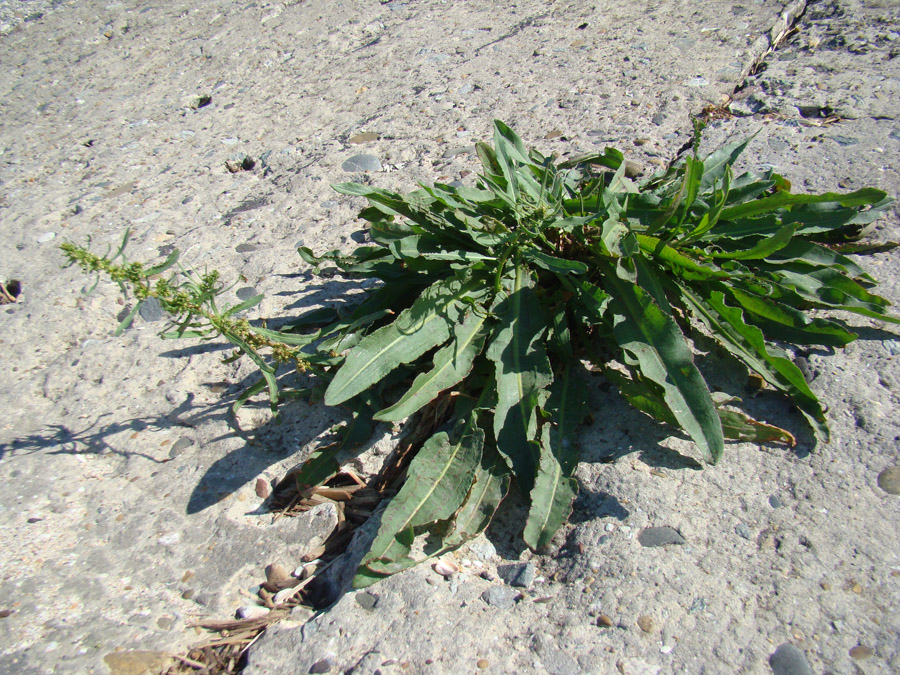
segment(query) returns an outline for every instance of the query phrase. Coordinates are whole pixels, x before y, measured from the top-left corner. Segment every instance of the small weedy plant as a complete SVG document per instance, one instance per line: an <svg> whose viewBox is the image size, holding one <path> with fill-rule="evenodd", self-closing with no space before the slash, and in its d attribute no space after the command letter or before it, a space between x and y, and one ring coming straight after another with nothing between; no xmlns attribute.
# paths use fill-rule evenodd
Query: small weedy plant
<svg viewBox="0 0 900 675"><path fill-rule="evenodd" d="M69 261L91 272L105 272L142 302L154 297L171 316L174 328L166 337L225 338L256 363L263 375L235 404L267 389L272 406L295 392L280 388L278 364L289 364L314 375L326 405L345 405L354 413L341 442L316 449L294 478L303 490L321 485L339 472L338 456L367 437L377 421L436 420L406 467L403 482L382 513L377 534L353 581L359 588L468 541L484 529L514 481L529 507L523 538L532 549L542 549L568 520L576 494L577 428L589 414L585 372L600 371L634 407L690 436L706 462L719 461L726 439L794 444L790 432L751 418L734 406L740 400L710 390L694 358L697 342L712 342L792 402L821 439L828 434L823 408L796 365L777 344L843 346L857 337L842 321L810 310L842 310L894 323L886 300L870 291L875 281L846 255L886 248L858 243L863 229L890 205L884 192L870 188L844 194L792 194L788 180L774 173L734 175L732 166L748 142L731 144L702 159L695 152L643 181L629 178L622 153L613 149L560 162L527 148L510 128L497 120L492 145L476 145L484 169L474 188L437 184L402 195L353 182L334 186L339 193L366 198L369 243L348 254L336 250L318 256L304 246L298 253L317 270L328 264L347 277L377 280L353 308L317 308L277 331L237 316L260 301L260 295L223 310L215 302L224 290L215 273L199 276L183 272L166 279L157 276L176 263L176 254L155 268L125 261L122 248L111 258L68 243L62 248Z"/></svg>

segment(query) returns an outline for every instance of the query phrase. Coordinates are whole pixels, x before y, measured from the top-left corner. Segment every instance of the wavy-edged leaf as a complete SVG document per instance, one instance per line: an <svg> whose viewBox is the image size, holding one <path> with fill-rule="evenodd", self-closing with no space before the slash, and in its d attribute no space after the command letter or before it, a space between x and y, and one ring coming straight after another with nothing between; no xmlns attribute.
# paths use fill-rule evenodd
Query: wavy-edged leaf
<svg viewBox="0 0 900 675"><path fill-rule="evenodd" d="M758 443L781 443L793 447L797 444L796 438L787 430L757 420L743 412L720 408L718 410L726 438L733 440Z"/></svg>
<svg viewBox="0 0 900 675"><path fill-rule="evenodd" d="M834 269L826 268L800 272L785 266L777 267L777 272L782 276L783 282L789 285L803 296L814 302L823 303L835 308L844 310L896 324L900 324L900 319L885 313L890 304L886 299L871 293L858 283Z"/></svg>
<svg viewBox="0 0 900 675"><path fill-rule="evenodd" d="M855 340L858 336L847 331L834 320L819 318L811 318L800 310L772 299L748 292L731 285L726 287L730 295L750 314L752 322L760 327L768 338L784 340L797 344L814 344L828 346L844 346Z"/></svg>
<svg viewBox="0 0 900 675"><path fill-rule="evenodd" d="M451 522L449 530L443 538L439 554L456 548L470 540L485 530L508 492L510 481L510 471L503 459L491 444L485 444L481 463L476 472L472 486L463 504Z"/></svg>
<svg viewBox="0 0 900 675"><path fill-rule="evenodd" d="M517 266L510 293L495 310L500 322L494 330L494 336L485 354L495 365L498 399L494 420L494 430L499 452L504 456L524 492L531 492L538 459L534 442L537 436L537 408L541 403L542 392L552 381L552 372L541 339L546 328L541 309L528 272L523 266Z"/></svg>
<svg viewBox="0 0 900 675"><path fill-rule="evenodd" d="M410 464L405 484L391 500L382 515L378 532L374 541L361 563L353 582L354 587L361 588L417 562L408 555L417 529L435 522L451 518L461 506L469 493L481 460L485 436L474 420L477 416L473 415L461 424L456 432L457 439L452 441L446 432L438 432L428 440Z"/></svg>
<svg viewBox="0 0 900 675"><path fill-rule="evenodd" d="M482 351L487 334L486 325L488 318L486 313L473 311L468 313L464 321L454 327L454 338L450 343L435 354L432 369L417 376L408 391L393 405L380 411L375 415L375 419L383 421L395 421L403 419L413 414L436 397L443 391L457 384L465 378L471 370L474 359Z"/></svg>
<svg viewBox="0 0 900 675"><path fill-rule="evenodd" d="M403 311L394 322L375 331L364 338L348 355L344 364L337 373L326 391L325 398L326 405L338 405L373 385L399 365L411 362L429 350L446 342L449 337L456 304L463 296L478 289L478 284L472 282L464 283L456 279L446 279L435 283L424 291L410 308Z"/></svg>
<svg viewBox="0 0 900 675"><path fill-rule="evenodd" d="M542 428L541 450L534 487L530 493L531 503L524 532L524 540L534 551L543 548L568 519L572 510L572 504L577 494L577 482L572 475L577 464L578 452L576 441L577 430L586 413L587 391L582 382L575 377L568 366L553 382L546 410L551 414L551 421Z"/></svg>
<svg viewBox="0 0 900 675"><path fill-rule="evenodd" d="M690 306L696 317L706 324L714 338L725 348L775 388L788 394L822 439L828 439L828 431L823 410L817 398L808 385L800 369L786 357L775 355L766 344L762 330L745 322L742 308L726 306L724 293L714 290L705 301L688 289L683 289L683 296Z"/></svg>
<svg viewBox="0 0 900 675"><path fill-rule="evenodd" d="M691 350L674 320L657 306L646 292L638 286L619 278L607 262L598 262L612 295L608 309L614 313L613 331L618 344L637 359L642 375L663 387L666 402L682 428L688 433L700 449L707 462L716 463L721 456L724 445L722 429L706 384L693 361Z"/></svg>

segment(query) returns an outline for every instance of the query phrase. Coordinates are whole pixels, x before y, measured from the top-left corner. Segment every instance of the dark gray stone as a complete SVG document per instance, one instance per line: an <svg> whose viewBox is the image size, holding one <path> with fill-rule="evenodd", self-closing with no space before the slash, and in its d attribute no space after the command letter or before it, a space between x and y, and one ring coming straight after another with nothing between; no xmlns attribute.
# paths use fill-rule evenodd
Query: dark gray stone
<svg viewBox="0 0 900 675"><path fill-rule="evenodd" d="M342 163L341 168L346 172L380 171L382 167L380 160L376 156L365 154L360 154L351 157Z"/></svg>
<svg viewBox="0 0 900 675"><path fill-rule="evenodd" d="M236 246L236 252L242 253L247 252L251 252L256 250L256 245L248 243L243 243Z"/></svg>
<svg viewBox="0 0 900 675"><path fill-rule="evenodd" d="M378 602L378 596L368 592L364 592L360 593L357 593L356 598L357 603L365 610L369 611L373 611Z"/></svg>
<svg viewBox="0 0 900 675"><path fill-rule="evenodd" d="M781 508L783 505L782 501L775 495L771 495L768 500L769 503L772 508Z"/></svg>
<svg viewBox="0 0 900 675"><path fill-rule="evenodd" d="M166 315L166 313L158 299L154 297L149 297L141 303L139 313L142 319L147 322L154 322L163 319Z"/></svg>
<svg viewBox="0 0 900 675"><path fill-rule="evenodd" d="M744 523L740 523L735 526L735 532L741 537L748 540L751 538L751 533L749 527Z"/></svg>
<svg viewBox="0 0 900 675"><path fill-rule="evenodd" d="M497 569L498 575L507 585L528 588L532 584L536 575L536 569L534 563L518 563L499 565Z"/></svg>
<svg viewBox="0 0 900 675"><path fill-rule="evenodd" d="M656 547L670 545L684 545L686 541L676 530L668 526L646 528L638 535L638 540L644 547Z"/></svg>
<svg viewBox="0 0 900 675"><path fill-rule="evenodd" d="M257 289L253 287L242 287L236 291L237 297L243 301L253 297L259 294Z"/></svg>
<svg viewBox="0 0 900 675"><path fill-rule="evenodd" d="M519 595L518 591L505 586L492 586L481 594L482 599L489 605L503 609L510 609L515 605Z"/></svg>
<svg viewBox="0 0 900 675"><path fill-rule="evenodd" d="M813 672L803 652L793 645L785 642L774 651L769 658L769 663L773 671L774 675L812 675Z"/></svg>
<svg viewBox="0 0 900 675"><path fill-rule="evenodd" d="M838 144L842 146L851 146L856 144L860 141L857 138L839 135L833 135L829 137Z"/></svg>

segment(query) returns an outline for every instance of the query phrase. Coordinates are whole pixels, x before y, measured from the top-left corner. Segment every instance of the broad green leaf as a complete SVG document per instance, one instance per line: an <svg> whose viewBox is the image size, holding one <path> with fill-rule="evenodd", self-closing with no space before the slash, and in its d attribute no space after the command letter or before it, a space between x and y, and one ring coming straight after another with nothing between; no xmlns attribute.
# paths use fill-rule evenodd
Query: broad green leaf
<svg viewBox="0 0 900 675"><path fill-rule="evenodd" d="M724 176L727 169L732 166L756 134L744 140L732 143L716 150L706 157L703 161L703 172L700 183L701 189L706 189L711 187Z"/></svg>
<svg viewBox="0 0 900 675"><path fill-rule="evenodd" d="M496 310L499 322L486 354L495 365L498 399L494 420L494 430L499 452L503 455L518 480L520 488L527 494L532 488L538 459L533 442L537 436L537 408L541 403L541 392L552 382L552 373L542 340L546 326L540 305L528 272L522 265L516 269L509 295Z"/></svg>
<svg viewBox="0 0 900 675"><path fill-rule="evenodd" d="M462 297L476 289L478 285L471 282L464 284L454 278L437 282L424 291L409 309L403 311L394 322L373 332L361 341L349 354L326 391L325 398L326 405L338 405L366 389L381 379L399 365L411 362L432 348L441 345L449 338L456 305Z"/></svg>
<svg viewBox="0 0 900 675"><path fill-rule="evenodd" d="M572 476L578 461L578 451L576 443L577 428L586 416L587 389L572 373L570 366L554 380L546 409L551 414L551 421L542 428L541 450L534 487L530 493L531 503L524 532L524 540L534 551L548 545L559 528L569 519L577 492L577 482Z"/></svg>
<svg viewBox="0 0 900 675"><path fill-rule="evenodd" d="M510 480L510 472L505 462L495 449L485 444L481 463L475 474L474 482L463 504L453 519L449 530L444 537L439 554L456 548L470 540L486 529L500 504L508 492Z"/></svg>
<svg viewBox="0 0 900 675"><path fill-rule="evenodd" d="M680 424L699 447L706 461L713 463L718 461L723 451L724 441L721 426L706 384L694 363L691 351L675 321L659 308L645 291L638 286L620 279L608 263L598 263L607 280L612 296L609 307L614 314L613 325L614 334L619 345L637 359L642 375L663 387L666 402Z"/></svg>
<svg viewBox="0 0 900 675"><path fill-rule="evenodd" d="M452 517L463 503L470 491L477 471L481 463L484 433L477 425L474 415L459 425L456 440L451 440L446 432L438 432L428 440L410 464L406 481L398 493L393 497L382 515L378 532L374 541L361 563L353 583L358 588L370 585L379 578L395 572L396 565L414 564L409 555L416 529Z"/></svg>
<svg viewBox="0 0 900 675"><path fill-rule="evenodd" d="M766 258L774 262L802 262L816 266L832 266L847 273L853 277L871 281L871 277L851 259L829 248L795 236L786 246Z"/></svg>
<svg viewBox="0 0 900 675"><path fill-rule="evenodd" d="M454 327L454 338L450 343L435 354L433 368L429 371L418 375L407 392L393 405L380 411L375 415L375 419L383 421L397 421L410 416L435 398L443 391L457 384L465 378L471 370L474 359L482 351L487 333L486 328L488 318L485 312L469 312L464 321Z"/></svg>

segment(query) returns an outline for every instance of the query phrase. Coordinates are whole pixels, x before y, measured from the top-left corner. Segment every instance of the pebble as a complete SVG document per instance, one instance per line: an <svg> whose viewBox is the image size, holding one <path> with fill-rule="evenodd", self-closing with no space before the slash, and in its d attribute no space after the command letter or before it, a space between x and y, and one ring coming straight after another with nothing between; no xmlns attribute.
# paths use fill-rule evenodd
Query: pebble
<svg viewBox="0 0 900 675"><path fill-rule="evenodd" d="M376 132L364 132L355 135L349 138L348 141L349 144L362 144L372 142L378 140L379 136Z"/></svg>
<svg viewBox="0 0 900 675"><path fill-rule="evenodd" d="M849 650L849 655L854 659L858 660L862 660L867 659L873 656L874 652L871 648L863 645L857 645Z"/></svg>
<svg viewBox="0 0 900 675"><path fill-rule="evenodd" d="M378 602L378 596L368 592L363 592L361 593L357 593L356 598L357 603L366 611L373 611Z"/></svg>
<svg viewBox="0 0 900 675"><path fill-rule="evenodd" d="M190 438L182 437L175 442L169 452L169 458L173 459L182 454L185 450L193 445L194 441Z"/></svg>
<svg viewBox="0 0 900 675"><path fill-rule="evenodd" d="M511 588L503 586L492 586L481 594L482 599L488 604L503 609L509 609L515 606L519 593Z"/></svg>
<svg viewBox="0 0 900 675"><path fill-rule="evenodd" d="M259 294L259 292L253 287L243 287L238 289L235 293L240 300L247 300Z"/></svg>
<svg viewBox="0 0 900 675"><path fill-rule="evenodd" d="M877 481L880 488L886 493L894 495L900 495L900 466L893 466L885 469L879 473Z"/></svg>
<svg viewBox="0 0 900 675"><path fill-rule="evenodd" d="M139 313L142 319L146 322L153 322L158 321L164 318L166 313L157 297L148 297L147 299L141 302Z"/></svg>
<svg viewBox="0 0 900 675"><path fill-rule="evenodd" d="M744 523L740 523L735 526L735 532L741 537L748 540L751 539L751 533L749 527Z"/></svg>
<svg viewBox="0 0 900 675"><path fill-rule="evenodd" d="M789 643L783 643L769 656L769 663L772 669L774 675L813 675L813 672L803 652L793 645Z"/></svg>
<svg viewBox="0 0 900 675"><path fill-rule="evenodd" d="M282 565L278 563L272 563L265 568L265 571L267 583L275 585L292 580L292 578L288 570Z"/></svg>
<svg viewBox="0 0 900 675"><path fill-rule="evenodd" d="M689 613L694 614L707 610L708 604L704 597L698 597L693 600L691 607L689 609Z"/></svg>
<svg viewBox="0 0 900 675"><path fill-rule="evenodd" d="M164 671L172 664L173 660L167 653L163 652L144 650L129 650L112 652L104 656L103 660L112 675L138 675L149 672L155 673Z"/></svg>
<svg viewBox="0 0 900 675"><path fill-rule="evenodd" d="M612 618L606 615L600 615L597 619L597 625L601 627L614 627L615 623Z"/></svg>
<svg viewBox="0 0 900 675"><path fill-rule="evenodd" d="M694 87L701 87L709 85L709 81L705 78L700 76L696 76L685 83L687 86Z"/></svg>
<svg viewBox="0 0 900 675"><path fill-rule="evenodd" d="M768 499L769 504L773 509L781 508L783 505L782 501L775 495L771 495Z"/></svg>
<svg viewBox="0 0 900 675"><path fill-rule="evenodd" d="M501 565L497 567L498 576L507 584L511 586L522 587L526 588L530 587L534 580L536 575L536 569L534 563L516 563Z"/></svg>
<svg viewBox="0 0 900 675"><path fill-rule="evenodd" d="M333 657L327 657L329 658L322 659L316 662L309 668L308 672L311 674L321 674L330 672L333 666Z"/></svg>
<svg viewBox="0 0 900 675"><path fill-rule="evenodd" d="M382 166L380 161L376 156L365 154L359 154L351 157L342 163L341 167L344 172L382 171Z"/></svg>
<svg viewBox="0 0 900 675"><path fill-rule="evenodd" d="M248 606L243 606L238 608L237 613L238 618L243 619L256 619L267 615L270 611L268 608L257 605L250 605Z"/></svg>
<svg viewBox="0 0 900 675"><path fill-rule="evenodd" d="M477 667L482 670L487 669L490 665L488 660L483 658L480 658L476 663Z"/></svg>
<svg viewBox="0 0 900 675"><path fill-rule="evenodd" d="M260 477L256 479L255 486L255 494L261 499L265 499L269 497L270 493L270 487L269 482L264 478Z"/></svg>
<svg viewBox="0 0 900 675"><path fill-rule="evenodd" d="M643 529L638 537L638 541L645 547L656 547L669 545L673 544L678 545L684 545L686 541L676 530L668 526L662 526L658 527L651 527Z"/></svg>
<svg viewBox="0 0 900 675"><path fill-rule="evenodd" d="M157 543L163 546L170 546L174 545L180 541L182 536L180 532L173 532L161 536L157 539Z"/></svg>
<svg viewBox="0 0 900 675"><path fill-rule="evenodd" d="M52 240L56 237L56 232L45 232L37 238L37 243L46 243Z"/></svg>
<svg viewBox="0 0 900 675"><path fill-rule="evenodd" d="M619 660L616 665L619 671L624 675L659 675L661 667L657 665L648 663L641 659L633 658Z"/></svg>
<svg viewBox="0 0 900 675"><path fill-rule="evenodd" d="M641 615L637 620L637 624L643 632L648 633L648 634L653 632L655 628L655 624L653 618L647 615Z"/></svg>
<svg viewBox="0 0 900 675"><path fill-rule="evenodd" d="M249 243L243 243L236 246L235 250L240 253L251 252L257 249L256 245Z"/></svg>

